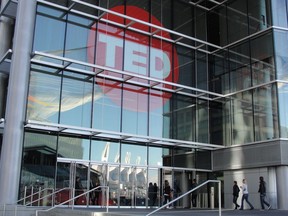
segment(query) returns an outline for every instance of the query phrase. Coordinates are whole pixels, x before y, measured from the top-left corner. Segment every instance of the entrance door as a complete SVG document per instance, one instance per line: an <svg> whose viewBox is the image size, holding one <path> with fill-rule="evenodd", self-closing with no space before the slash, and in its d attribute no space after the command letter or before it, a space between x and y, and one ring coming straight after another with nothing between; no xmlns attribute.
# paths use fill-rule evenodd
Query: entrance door
<svg viewBox="0 0 288 216"><path fill-rule="evenodd" d="M87 162L75 161L68 161L61 158L57 162L56 185L56 190L60 190L60 192L56 194L56 203L61 203L66 201L87 191L89 188L90 181L88 181L90 175L89 170L89 165ZM81 196L73 201L75 205L84 205L89 204L89 194ZM73 202L68 203L71 205Z"/></svg>

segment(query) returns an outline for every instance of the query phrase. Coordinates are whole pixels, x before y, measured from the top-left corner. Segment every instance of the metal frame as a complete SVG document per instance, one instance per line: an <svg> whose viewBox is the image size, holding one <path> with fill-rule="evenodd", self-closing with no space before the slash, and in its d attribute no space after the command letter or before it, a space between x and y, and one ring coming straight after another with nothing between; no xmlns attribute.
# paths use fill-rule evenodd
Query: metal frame
<svg viewBox="0 0 288 216"><path fill-rule="evenodd" d="M8 1L3 8L0 13L0 16L4 16L14 19L16 18L17 8L18 4L18 0L8 0Z"/></svg>
<svg viewBox="0 0 288 216"><path fill-rule="evenodd" d="M226 97L222 94L216 93L200 89L158 79L132 73L103 66L95 64L88 63L68 58L42 52L35 51L32 55L31 62L33 64L50 67L53 67L60 70L65 70L85 74L89 76L95 76L103 78L111 79L116 81L144 87L161 91L166 91L171 93L175 93L192 97L209 101L211 101L216 98L224 99ZM122 75L122 78L116 77L103 73L107 71ZM59 61L59 64L46 61L40 59L42 58L46 58ZM80 69L76 67L72 67L76 65L84 66L91 69L91 70ZM133 80L133 78L137 78L141 80L145 80L149 82L144 83L138 82ZM196 94L188 93L190 92L196 92ZM169 88L164 86L169 86Z"/></svg>
<svg viewBox="0 0 288 216"><path fill-rule="evenodd" d="M146 144L148 143L152 145L159 146L165 146L184 147L201 149L206 150L213 150L220 149L224 148L224 146L212 144L204 143L189 141L173 139L154 137L148 136L144 136L133 134L118 132L89 128L60 124L43 122L31 120L27 120L24 124L24 127L27 129L43 131L59 132L63 133L80 135L93 137L96 138L109 139L113 139L130 142L144 143Z"/></svg>
<svg viewBox="0 0 288 216"><path fill-rule="evenodd" d="M0 61L0 73L9 74L10 72L11 59L12 55L12 49L9 49L3 56Z"/></svg>

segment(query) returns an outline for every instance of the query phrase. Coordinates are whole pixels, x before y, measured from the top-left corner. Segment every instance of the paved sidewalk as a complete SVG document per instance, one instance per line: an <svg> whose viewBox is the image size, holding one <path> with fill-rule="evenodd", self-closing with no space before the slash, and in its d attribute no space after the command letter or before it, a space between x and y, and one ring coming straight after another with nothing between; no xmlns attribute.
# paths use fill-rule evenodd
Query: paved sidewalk
<svg viewBox="0 0 288 216"><path fill-rule="evenodd" d="M164 209L166 210L161 210L150 216L207 216L220 216L219 211L218 209L210 210L206 210L182 209ZM262 210L257 209L251 210L240 210L222 209L221 214L221 216L259 216L288 216L288 210ZM113 215L126 216L144 216L151 212L155 210L156 209L148 209L120 208L118 209L110 208L108 213L113 213ZM99 211L105 212L106 209L95 209L95 212L101 212Z"/></svg>

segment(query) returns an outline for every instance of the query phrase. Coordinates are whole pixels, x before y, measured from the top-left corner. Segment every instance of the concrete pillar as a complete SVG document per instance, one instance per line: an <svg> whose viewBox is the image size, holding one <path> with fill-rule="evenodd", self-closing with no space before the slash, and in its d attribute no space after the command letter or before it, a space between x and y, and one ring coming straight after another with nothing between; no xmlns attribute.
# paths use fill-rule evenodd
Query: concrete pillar
<svg viewBox="0 0 288 216"><path fill-rule="evenodd" d="M27 99L28 82L30 69L30 61L33 39L34 26L36 11L36 0L19 0L18 5L15 28L15 32L13 40L13 52L9 78L7 100L5 118L5 126L4 130L0 166L0 189L1 193L0 200L0 204L14 204L18 199L19 186L22 154L24 129L23 125L25 118L25 114Z"/></svg>
<svg viewBox="0 0 288 216"><path fill-rule="evenodd" d="M277 192L278 208L282 210L288 210L287 202L288 198L288 186L287 182L288 176L288 166L280 166L276 168L276 174L277 188Z"/></svg>

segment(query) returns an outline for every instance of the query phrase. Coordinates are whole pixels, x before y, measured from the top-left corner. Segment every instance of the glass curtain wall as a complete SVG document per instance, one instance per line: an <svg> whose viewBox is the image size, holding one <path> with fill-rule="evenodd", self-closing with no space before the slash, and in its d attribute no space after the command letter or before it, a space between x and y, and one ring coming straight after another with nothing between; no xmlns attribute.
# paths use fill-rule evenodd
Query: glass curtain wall
<svg viewBox="0 0 288 216"><path fill-rule="evenodd" d="M207 80L207 55L190 48L197 45L193 41L170 34L146 23L173 30L189 36L195 36L194 19L195 8L185 2L165 0L157 1L134 1L89 1L92 5L88 7L80 4L73 5L73 10L68 12L52 4L60 4L64 7L70 6L59 2L48 5L42 3L38 3L33 50L50 55L37 58L38 63L31 64L31 68L27 112L27 120L31 120L88 129L103 130L113 132L190 141L209 142L209 126L208 102L190 96L198 93L184 88L185 94L172 93L176 88L166 82L184 85L188 87L208 89ZM23 190L34 182L40 182L54 189L73 187L81 183L81 191L88 191L97 181L101 186L109 185L110 191L109 205L130 206L158 206L163 202L157 197L154 203L149 202L148 182L156 183L156 194L161 195L164 181L168 180L171 186L176 178L184 191L188 189L192 174L197 169L209 172L211 168L210 151L179 147L126 142L109 137L97 139L88 135L77 135L65 134L60 131L53 133L44 130L43 134L27 130L25 135L23 168L21 184ZM79 199L76 204L100 205L102 197L97 200L93 193L86 197ZM205 16L197 10L201 16L198 20L198 26L205 21ZM189 46L177 45L171 40L179 40ZM73 195L71 191L66 191L62 196L67 198ZM46 161L51 167L51 172L45 171ZM108 13L93 6L111 10L113 13ZM198 31L199 36L205 38L205 32ZM121 14L141 21L134 22ZM184 201L176 205L186 206ZM98 66L101 70L94 68L91 64ZM37 153L32 154L30 149ZM156 81L161 79L164 83ZM47 157L52 159L47 161Z"/></svg>
<svg viewBox="0 0 288 216"><path fill-rule="evenodd" d="M271 14L269 1L260 1L231 1L208 14L208 31L212 35L219 35L215 32L221 32L219 39L211 38L211 42L218 43L221 45L233 44L227 46L227 51L217 51L210 58L210 87L212 91L230 95L227 100L220 103L210 103L211 115L211 142L220 144L231 145L249 143L257 141L263 141L276 138L279 138L278 115L276 91L276 86L273 82L276 78L276 74L272 32L267 30L271 25ZM217 29L215 22L219 24ZM266 30L264 33L257 33Z"/></svg>

